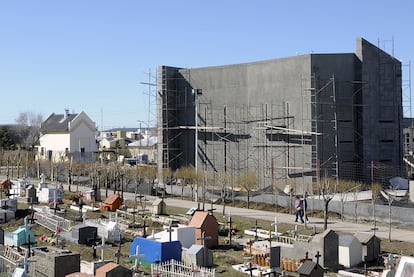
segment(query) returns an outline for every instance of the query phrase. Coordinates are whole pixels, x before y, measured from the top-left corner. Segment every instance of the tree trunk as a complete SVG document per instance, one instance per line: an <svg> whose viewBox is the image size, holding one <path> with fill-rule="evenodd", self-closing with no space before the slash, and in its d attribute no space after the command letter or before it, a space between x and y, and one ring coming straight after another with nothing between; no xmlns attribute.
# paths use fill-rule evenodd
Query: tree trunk
<svg viewBox="0 0 414 277"><path fill-rule="evenodd" d="M71 191L71 183L72 181L71 170L69 170L68 175L68 189L70 193Z"/></svg>
<svg viewBox="0 0 414 277"><path fill-rule="evenodd" d="M105 184L106 191L105 189L105 196L107 199L108 195L109 183L109 179L107 175L106 177Z"/></svg>
<svg viewBox="0 0 414 277"><path fill-rule="evenodd" d="M391 240L391 235L392 223L391 208L392 204L391 197L392 196L388 195L389 199L388 198L389 208L389 234L388 238L390 242Z"/></svg>
<svg viewBox="0 0 414 277"><path fill-rule="evenodd" d="M328 210L329 202L331 201L327 200L329 201L325 201L324 214L324 230L328 229L327 228L328 220Z"/></svg>
<svg viewBox="0 0 414 277"><path fill-rule="evenodd" d="M226 200L226 198L224 188L222 190L222 209L223 207L222 211L222 215L225 216Z"/></svg>
<svg viewBox="0 0 414 277"><path fill-rule="evenodd" d="M358 222L357 217L357 207L358 201L355 201L354 212L355 223L357 223ZM356 197L355 198L356 200Z"/></svg>
<svg viewBox="0 0 414 277"><path fill-rule="evenodd" d="M7 157L7 161L6 172L6 176L8 180L10 176L10 159L11 158Z"/></svg>
<svg viewBox="0 0 414 277"><path fill-rule="evenodd" d="M374 235L375 235L377 227L376 229L376 214L375 207L376 209L375 201L375 197L373 197L373 202L372 200L373 206L373 214L374 228L373 226Z"/></svg>
<svg viewBox="0 0 414 277"><path fill-rule="evenodd" d="M247 207L249 210L250 204L250 191L247 191Z"/></svg>
<svg viewBox="0 0 414 277"><path fill-rule="evenodd" d="M17 178L20 178L20 173L21 159L20 155L19 154L19 158L17 166Z"/></svg>
<svg viewBox="0 0 414 277"><path fill-rule="evenodd" d="M184 196L183 197L184 191L184 187L185 186L181 185L181 200L183 200Z"/></svg>

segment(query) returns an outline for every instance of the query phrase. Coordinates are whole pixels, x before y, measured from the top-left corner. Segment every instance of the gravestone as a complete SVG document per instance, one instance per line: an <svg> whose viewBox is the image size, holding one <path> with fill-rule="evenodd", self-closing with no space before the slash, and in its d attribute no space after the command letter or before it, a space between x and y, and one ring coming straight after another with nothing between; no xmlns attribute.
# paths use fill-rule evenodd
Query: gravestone
<svg viewBox="0 0 414 277"><path fill-rule="evenodd" d="M201 245L194 244L186 251L185 256L185 260L190 264L194 264L198 266L205 267L209 267L213 266L213 251Z"/></svg>
<svg viewBox="0 0 414 277"><path fill-rule="evenodd" d="M26 200L28 204L38 204L39 202L38 200L36 188L32 185L30 185L30 186L26 188Z"/></svg>
<svg viewBox="0 0 414 277"><path fill-rule="evenodd" d="M3 245L4 245L4 231L0 226L0 244Z"/></svg>
<svg viewBox="0 0 414 277"><path fill-rule="evenodd" d="M276 247L272 247L271 246L269 255L270 261L270 268L273 268L280 267L280 250L281 252L280 246L274 246Z"/></svg>
<svg viewBox="0 0 414 277"><path fill-rule="evenodd" d="M296 240L291 244L285 247L283 244L279 244L281 247L281 257L284 258L296 259L299 257L304 257L307 251L310 257L314 257L318 252L321 256L319 264L324 268L336 269L338 266L338 259L339 253L338 246L338 234L334 231L330 229L326 229L323 233L317 234L310 239L305 241Z"/></svg>
<svg viewBox="0 0 414 277"><path fill-rule="evenodd" d="M90 241L96 237L97 231L98 233L97 227L93 226L89 226L84 224L78 224L80 225L73 226L72 229L72 238L76 240L78 244L86 244L90 243Z"/></svg>
<svg viewBox="0 0 414 277"><path fill-rule="evenodd" d="M338 234L331 229L327 229L322 233L315 236L311 243L316 243L316 248L320 253L322 255L320 263L321 266L327 268L335 268L338 266L339 250L338 251L339 245L339 241Z"/></svg>

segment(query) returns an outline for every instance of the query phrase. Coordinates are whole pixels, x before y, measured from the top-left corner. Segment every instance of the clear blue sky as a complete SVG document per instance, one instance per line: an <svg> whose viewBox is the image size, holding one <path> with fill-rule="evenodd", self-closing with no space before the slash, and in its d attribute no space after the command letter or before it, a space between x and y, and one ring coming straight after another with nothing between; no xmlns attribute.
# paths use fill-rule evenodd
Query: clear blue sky
<svg viewBox="0 0 414 277"><path fill-rule="evenodd" d="M150 113L151 126L155 124L155 99L148 96L149 87L141 82L154 82L157 65L166 65L192 68L249 62L312 53L354 53L356 37L362 37L391 53L405 64L414 63L414 5L412 0L393 1L369 0L324 1L230 0L186 1L154 0L72 0L68 1L58 0L5 0L0 3L0 124L14 123L18 115L23 112L41 113L45 119L52 113L63 113L65 108L75 112L85 111L99 128L126 127L138 127L141 121L147 122ZM408 70L406 70L404 79L408 80Z"/></svg>

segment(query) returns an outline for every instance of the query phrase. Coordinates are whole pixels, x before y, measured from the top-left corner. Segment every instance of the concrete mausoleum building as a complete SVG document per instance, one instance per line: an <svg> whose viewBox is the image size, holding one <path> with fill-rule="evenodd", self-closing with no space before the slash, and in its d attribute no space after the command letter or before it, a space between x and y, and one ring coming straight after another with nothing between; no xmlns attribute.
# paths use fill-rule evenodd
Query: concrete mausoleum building
<svg viewBox="0 0 414 277"><path fill-rule="evenodd" d="M211 172L223 170L235 177L248 169L258 173L260 186L267 187L273 184L272 180L291 180L293 186L304 183L309 184L317 178L318 172L327 177L337 176L346 179L370 180L370 165L372 161L394 168L402 168L403 158L402 131L401 124L403 118L402 99L402 66L399 60L362 38L357 38L355 53L314 53L257 62L199 68L181 68L161 65L158 70L158 118L159 130L158 169L161 174L163 168L176 169L188 165Z"/></svg>

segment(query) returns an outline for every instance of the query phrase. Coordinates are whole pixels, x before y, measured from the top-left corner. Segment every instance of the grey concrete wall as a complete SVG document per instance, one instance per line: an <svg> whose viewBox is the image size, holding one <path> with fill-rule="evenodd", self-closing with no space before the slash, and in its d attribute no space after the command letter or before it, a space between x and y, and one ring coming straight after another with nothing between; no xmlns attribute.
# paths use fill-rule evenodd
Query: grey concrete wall
<svg viewBox="0 0 414 277"><path fill-rule="evenodd" d="M402 83L401 62L367 41L363 39L357 39L357 54L362 62L362 100L364 107L362 111L363 121L363 158L365 162L376 161L381 161L386 164L391 165L402 165L403 150L402 147L402 130L401 126L402 118Z"/></svg>
<svg viewBox="0 0 414 277"><path fill-rule="evenodd" d="M374 218L373 205L368 203L350 202L346 202L344 205L344 216L345 220L351 220L359 222L366 221L373 221ZM409 208L391 205L392 224L403 226L414 226L414 218L412 215L413 209ZM275 204L282 207L293 207L294 198L283 195L261 194L250 198L251 203L262 203ZM375 204L375 217L377 222L385 224L389 224L389 206ZM324 207L324 203L323 200L310 198L308 201L309 210L323 211ZM335 213L341 214L341 202L332 200L329 205L329 211ZM181 186L166 186L168 194L181 195ZM220 196L215 194L211 194L207 191L205 195L207 200L216 199ZM189 187L185 187L183 196L191 197L191 191ZM247 197L239 195L234 197L237 200L247 201ZM202 187L199 190L199 199L202 199Z"/></svg>
<svg viewBox="0 0 414 277"><path fill-rule="evenodd" d="M160 124L163 129L163 148L169 150L168 155L158 153L163 162L159 167L169 167L173 169L188 165L210 172L224 171L236 177L247 171L257 172L259 188L270 186L274 180L290 180L293 188L304 183L309 192L311 183L315 178L319 159L321 175L336 176L336 162L339 161L339 177L346 179L359 179L370 182L370 173L355 165L363 161L368 166L372 160L399 167L402 162L402 132L400 126L402 112L401 79L401 63L363 39L357 41L357 53L325 54L312 54L250 63L190 69L168 68L169 73L158 77L164 93L169 95L168 101L159 104L159 114L168 114ZM268 126L292 129L289 134L277 131ZM198 126L198 140L195 144L196 106ZM192 89L201 89L203 93L196 97L191 94ZM317 130L321 135L308 134ZM330 80L335 80L329 85Z"/></svg>

